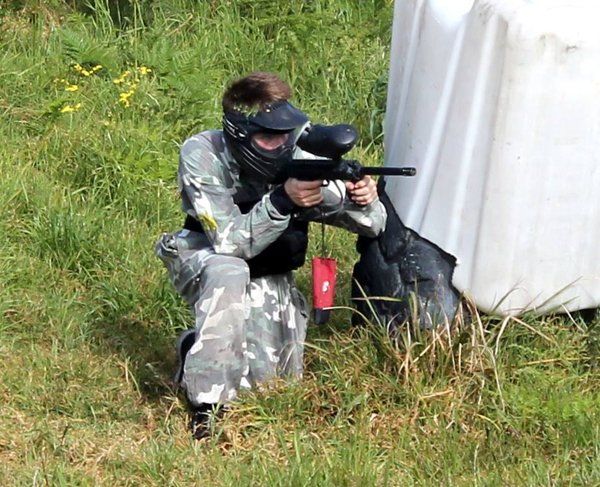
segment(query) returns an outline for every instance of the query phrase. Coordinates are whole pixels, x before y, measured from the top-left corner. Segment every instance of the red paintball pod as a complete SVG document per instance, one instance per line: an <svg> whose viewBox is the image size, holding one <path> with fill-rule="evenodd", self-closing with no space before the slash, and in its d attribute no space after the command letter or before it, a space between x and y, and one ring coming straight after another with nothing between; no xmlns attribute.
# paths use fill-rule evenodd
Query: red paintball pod
<svg viewBox="0 0 600 487"><path fill-rule="evenodd" d="M330 258L314 257L312 261L313 297L313 305L314 319L315 323L319 325L324 324L328 321L330 313L330 309L323 309L332 307L334 303L336 278L336 259Z"/></svg>

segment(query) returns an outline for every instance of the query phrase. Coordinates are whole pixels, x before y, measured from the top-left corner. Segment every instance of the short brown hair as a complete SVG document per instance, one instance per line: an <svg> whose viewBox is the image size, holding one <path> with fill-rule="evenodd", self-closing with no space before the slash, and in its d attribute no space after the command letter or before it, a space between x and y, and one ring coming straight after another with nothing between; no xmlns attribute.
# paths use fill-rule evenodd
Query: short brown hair
<svg viewBox="0 0 600 487"><path fill-rule="evenodd" d="M222 104L224 111L246 110L257 109L262 110L268 104L278 101L287 101L291 96L292 92L290 86L277 75L273 73L257 71L250 74L231 83L223 95Z"/></svg>

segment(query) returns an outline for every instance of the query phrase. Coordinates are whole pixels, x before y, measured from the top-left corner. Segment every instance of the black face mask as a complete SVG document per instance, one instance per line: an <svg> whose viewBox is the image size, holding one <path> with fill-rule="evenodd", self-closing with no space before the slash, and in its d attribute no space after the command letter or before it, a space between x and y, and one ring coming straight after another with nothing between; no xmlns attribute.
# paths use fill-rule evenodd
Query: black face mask
<svg viewBox="0 0 600 487"><path fill-rule="evenodd" d="M224 135L229 148L233 156L240 165L241 171L249 177L269 183L273 182L284 165L291 160L299 136L308 123L308 119L306 115L286 101L280 101L267 106L257 113L245 114L239 111L228 111L224 113L223 122ZM281 143L271 147L259 143L260 134L270 135L276 139L281 139ZM282 134L286 137L276 137Z"/></svg>

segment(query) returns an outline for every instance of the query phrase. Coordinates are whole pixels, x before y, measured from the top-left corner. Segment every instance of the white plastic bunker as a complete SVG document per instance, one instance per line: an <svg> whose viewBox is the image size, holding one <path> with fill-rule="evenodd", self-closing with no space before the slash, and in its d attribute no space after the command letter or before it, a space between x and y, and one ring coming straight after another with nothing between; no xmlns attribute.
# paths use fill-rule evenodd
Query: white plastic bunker
<svg viewBox="0 0 600 487"><path fill-rule="evenodd" d="M387 178L387 191L403 223L458 259L452 282L457 289L470 295L482 310L514 315L530 308L540 311L563 307L572 310L600 306L600 27L600 2L577 0L396 0L385 133L386 166L415 165L419 174L413 178Z"/></svg>

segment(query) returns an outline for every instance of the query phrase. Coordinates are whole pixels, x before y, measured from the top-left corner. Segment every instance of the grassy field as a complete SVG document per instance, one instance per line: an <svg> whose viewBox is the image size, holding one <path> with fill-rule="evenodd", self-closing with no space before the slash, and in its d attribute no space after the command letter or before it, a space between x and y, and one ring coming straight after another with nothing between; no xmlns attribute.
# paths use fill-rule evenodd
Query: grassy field
<svg viewBox="0 0 600 487"><path fill-rule="evenodd" d="M349 326L350 311L338 310L330 326L309 329L305 379L293 384L273 383L238 400L224 419L214 440L193 443L187 430L185 404L168 383L175 361L173 342L179 330L189 327L190 317L152 253L159 233L177 228L182 220L175 183L178 144L190 134L220 125L219 97L227 81L255 69L278 71L297 89L296 102L316 121L355 123L363 136L353 155L369 164L378 164L382 156L381 122L385 99L392 7L389 0L235 1L148 0L107 2L16 0L0 2L0 241L0 392L4 398L0 416L0 485L348 485L600 485L600 328L598 317L555 316L514 319L479 317L431 335L408 329L393 343L375 326L357 330ZM351 267L356 258L353 236L328 229L328 248L340 260L340 305L347 307ZM297 273L301 288L308 294L308 270Z"/></svg>

